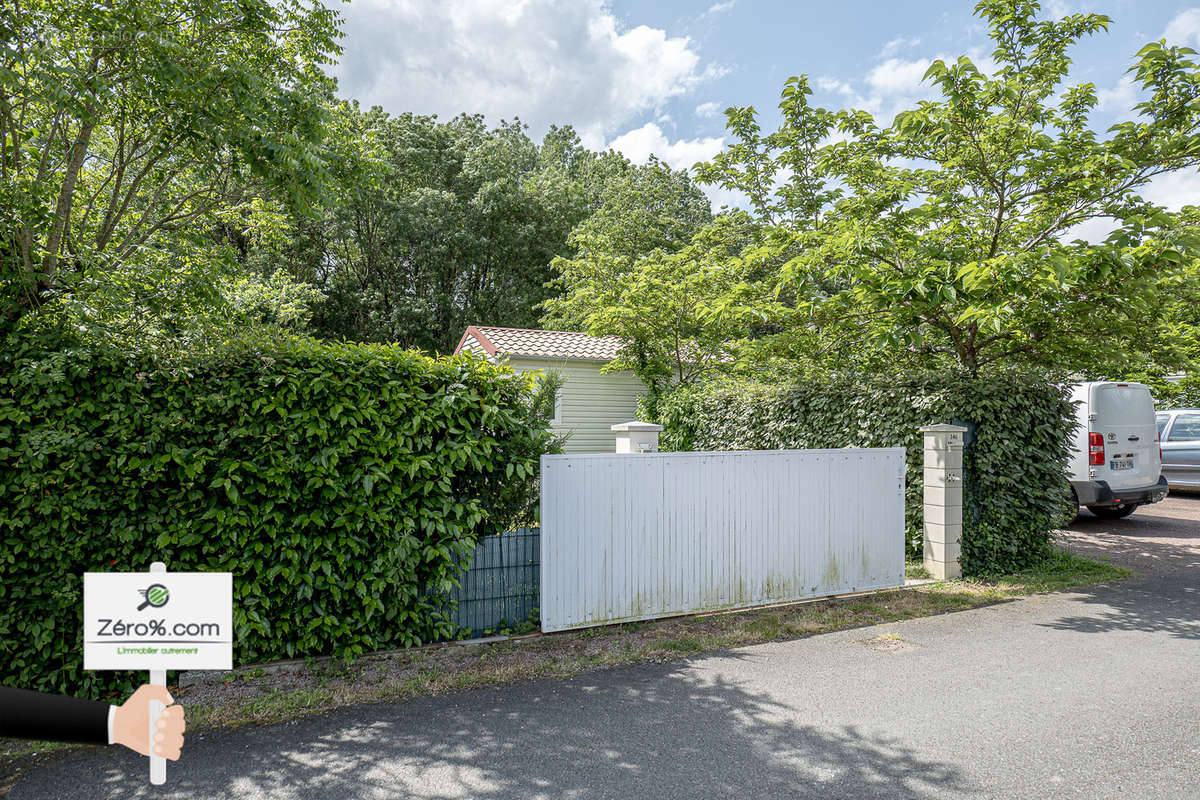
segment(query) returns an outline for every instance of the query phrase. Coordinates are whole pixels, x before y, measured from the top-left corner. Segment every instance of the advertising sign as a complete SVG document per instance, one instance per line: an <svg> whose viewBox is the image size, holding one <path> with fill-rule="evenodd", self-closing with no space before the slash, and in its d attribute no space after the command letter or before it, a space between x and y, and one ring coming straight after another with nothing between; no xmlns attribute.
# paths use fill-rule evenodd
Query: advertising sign
<svg viewBox="0 0 1200 800"><path fill-rule="evenodd" d="M232 573L84 573L84 668L90 670L199 670L232 668Z"/></svg>
<svg viewBox="0 0 1200 800"><path fill-rule="evenodd" d="M145 573L84 573L84 668L88 670L148 670L150 686L166 687L166 670L232 669L232 573L169 573L163 562L154 562ZM146 742L153 747L164 705L159 699L149 701ZM150 753L150 783L162 786L166 779L166 758Z"/></svg>

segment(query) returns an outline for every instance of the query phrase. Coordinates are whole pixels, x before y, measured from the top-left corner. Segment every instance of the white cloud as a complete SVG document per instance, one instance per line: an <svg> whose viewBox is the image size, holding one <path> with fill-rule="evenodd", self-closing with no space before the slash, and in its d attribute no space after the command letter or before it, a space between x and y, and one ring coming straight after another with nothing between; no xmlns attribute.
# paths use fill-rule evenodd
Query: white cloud
<svg viewBox="0 0 1200 800"><path fill-rule="evenodd" d="M1049 0L1044 5L1044 10L1047 16L1052 19L1060 19L1071 14L1075 13L1073 4L1064 0Z"/></svg>
<svg viewBox="0 0 1200 800"><path fill-rule="evenodd" d="M1200 45L1200 8L1190 8L1179 13L1169 22L1162 35L1171 45Z"/></svg>
<svg viewBox="0 0 1200 800"><path fill-rule="evenodd" d="M1072 226L1058 236L1059 242L1068 243L1080 239L1092 244L1098 244L1104 241L1112 231L1116 229L1118 224L1114 218L1108 217L1097 217Z"/></svg>
<svg viewBox="0 0 1200 800"><path fill-rule="evenodd" d="M929 92L928 87L922 87L923 78L933 59L923 59L909 60L891 57L878 64L866 75L866 82L872 91L881 96L910 95Z"/></svg>
<svg viewBox="0 0 1200 800"><path fill-rule="evenodd" d="M647 123L641 127L628 131L615 139L609 144L609 148L618 151L635 163L646 163L653 154L673 168L690 170L697 162L709 160L721 152L725 141L725 137L702 137L671 141L655 123ZM713 186L701 186L714 210L719 211L722 206L747 207L747 200L742 193Z"/></svg>
<svg viewBox="0 0 1200 800"><path fill-rule="evenodd" d="M919 45L921 40L916 37L907 37L901 36L886 42L880 55L886 57L893 55L901 49L908 49Z"/></svg>
<svg viewBox="0 0 1200 800"><path fill-rule="evenodd" d="M739 209L746 210L752 208L748 197L740 191L713 186L701 186L702 190L709 199L711 208L714 212L720 212L722 208Z"/></svg>
<svg viewBox="0 0 1200 800"><path fill-rule="evenodd" d="M1177 211L1185 205L1200 205L1200 170L1187 170L1158 176L1151 180L1141 193L1144 198L1157 204L1162 205L1173 211Z"/></svg>
<svg viewBox="0 0 1200 800"><path fill-rule="evenodd" d="M646 26L625 29L603 0L579 0L568 5L551 0L446 0L437 4L411 0L357 0L344 10L346 49L335 71L342 95L396 113L409 111L449 118L461 112L485 114L490 120L521 118L536 134L553 123L574 125L588 147L598 147L620 126L639 114L659 109L666 100L686 94L703 81L723 74L720 68L704 65L691 39Z"/></svg>
<svg viewBox="0 0 1200 800"><path fill-rule="evenodd" d="M689 169L698 162L708 160L721 151L725 141L724 137L704 137L671 141L657 124L652 122L626 132L609 143L608 147L621 153L635 163L646 163L652 154L676 169Z"/></svg>
<svg viewBox="0 0 1200 800"><path fill-rule="evenodd" d="M720 116L722 109L720 104L714 101L709 101L696 106L695 113L696 117L709 118Z"/></svg>
<svg viewBox="0 0 1200 800"><path fill-rule="evenodd" d="M830 91L849 96L854 96L855 92L848 82L828 76L818 76L815 82L818 89L825 91Z"/></svg>
<svg viewBox="0 0 1200 800"><path fill-rule="evenodd" d="M717 2L710 6L700 17L701 19L718 15L732 10L736 3L736 0L728 0L725 2Z"/></svg>
<svg viewBox="0 0 1200 800"><path fill-rule="evenodd" d="M1185 205L1200 205L1200 171L1192 170L1172 173L1155 177L1145 186L1139 192L1144 199L1177 212ZM1059 238L1064 241L1082 239L1094 244L1104 241L1111 232L1118 227L1117 221L1109 217L1100 217L1083 222L1070 229Z"/></svg>
<svg viewBox="0 0 1200 800"><path fill-rule="evenodd" d="M875 66L859 79L850 81L821 76L816 82L817 88L841 94L848 105L871 112L880 124L889 124L897 112L915 107L918 102L940 98L939 89L922 79L934 61L939 59L949 64L957 62L957 56L943 54L928 58L903 58L887 54L895 49L892 41L884 47ZM983 74L993 74L997 68L996 62L979 48L973 48L965 54Z"/></svg>
<svg viewBox="0 0 1200 800"><path fill-rule="evenodd" d="M1138 89L1132 77L1126 75L1111 89L1097 89L1098 110L1116 115L1118 121L1133 120L1139 115L1132 108L1139 102Z"/></svg>

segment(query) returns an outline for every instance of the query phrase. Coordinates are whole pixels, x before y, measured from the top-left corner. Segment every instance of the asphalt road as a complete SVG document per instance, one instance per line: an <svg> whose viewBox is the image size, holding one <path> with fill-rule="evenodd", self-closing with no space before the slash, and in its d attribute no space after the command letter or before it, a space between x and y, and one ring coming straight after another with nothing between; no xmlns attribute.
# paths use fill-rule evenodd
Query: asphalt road
<svg viewBox="0 0 1200 800"><path fill-rule="evenodd" d="M190 736L162 791L147 785L145 760L116 748L75 753L25 774L10 792L12 800L36 798L515 798L889 798L1127 798L1175 800L1200 797L1200 545L1200 497L1169 500L1117 524L1083 517L1063 537L1072 547L1116 555L1148 576L1077 593L1045 595L977 610L731 651L686 662L596 672L571 680L550 680L391 705L359 707L287 724Z"/></svg>

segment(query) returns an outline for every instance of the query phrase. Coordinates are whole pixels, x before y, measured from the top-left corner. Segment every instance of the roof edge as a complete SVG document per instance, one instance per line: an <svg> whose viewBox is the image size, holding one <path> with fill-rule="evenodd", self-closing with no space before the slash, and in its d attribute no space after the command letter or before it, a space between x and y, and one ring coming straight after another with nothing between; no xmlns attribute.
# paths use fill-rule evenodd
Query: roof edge
<svg viewBox="0 0 1200 800"><path fill-rule="evenodd" d="M456 355L460 354L463 344L468 336L473 336L480 344L488 356L495 357L497 353L497 346L476 326L468 325L454 353Z"/></svg>
<svg viewBox="0 0 1200 800"><path fill-rule="evenodd" d="M600 336L596 336L583 331L568 331L552 329L536 328L521 328L502 326L467 326L470 328L491 328L497 330L516 332L541 334L542 333L567 334L571 335L582 336L595 339L603 339L610 338L618 339L622 338L614 334L605 334Z"/></svg>
<svg viewBox="0 0 1200 800"><path fill-rule="evenodd" d="M616 358L576 356L542 355L535 355L509 352L505 351L499 353L498 357L503 357L509 359L521 359L537 361L558 362L576 362L605 364L612 363Z"/></svg>

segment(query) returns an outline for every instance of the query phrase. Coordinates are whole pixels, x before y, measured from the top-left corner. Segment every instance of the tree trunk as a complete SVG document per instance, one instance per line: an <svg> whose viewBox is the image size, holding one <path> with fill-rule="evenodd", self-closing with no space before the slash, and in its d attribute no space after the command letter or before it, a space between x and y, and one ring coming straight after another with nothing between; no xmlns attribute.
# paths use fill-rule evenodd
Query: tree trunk
<svg viewBox="0 0 1200 800"><path fill-rule="evenodd" d="M43 272L40 283L40 289L50 288L58 265L58 255L70 217L74 196L74 190L87 153L95 123L96 108L88 106L86 119L81 125L77 138L72 147L71 158L64 176L57 203L54 222L46 241L43 260Z"/></svg>

